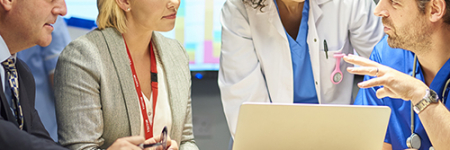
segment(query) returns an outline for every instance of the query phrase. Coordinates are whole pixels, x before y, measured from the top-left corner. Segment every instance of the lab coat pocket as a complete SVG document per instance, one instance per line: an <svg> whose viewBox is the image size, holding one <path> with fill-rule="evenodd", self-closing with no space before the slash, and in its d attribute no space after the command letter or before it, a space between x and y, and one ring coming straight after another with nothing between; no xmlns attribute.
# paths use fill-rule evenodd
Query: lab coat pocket
<svg viewBox="0 0 450 150"><path fill-rule="evenodd" d="M336 63L336 58L333 56L336 54L341 54L343 51L344 46L340 47L342 48L334 49L330 49L327 51L326 51L323 49L320 50L319 55L319 61L321 70L321 74L325 74L330 73L335 69ZM340 65L342 67L343 60L341 58Z"/></svg>
<svg viewBox="0 0 450 150"><path fill-rule="evenodd" d="M322 93L326 95L334 93L333 90L337 85L332 82L331 78L332 74L334 71L338 71L342 72L342 74L341 78L343 78L341 82L342 82L347 79L346 78L346 72L345 70L346 66L344 60L340 57L335 57L335 54L342 54L344 50L345 46L343 46L337 49L330 49L327 51L321 50L319 54L320 73L321 85ZM338 68L336 67L338 62L339 63Z"/></svg>

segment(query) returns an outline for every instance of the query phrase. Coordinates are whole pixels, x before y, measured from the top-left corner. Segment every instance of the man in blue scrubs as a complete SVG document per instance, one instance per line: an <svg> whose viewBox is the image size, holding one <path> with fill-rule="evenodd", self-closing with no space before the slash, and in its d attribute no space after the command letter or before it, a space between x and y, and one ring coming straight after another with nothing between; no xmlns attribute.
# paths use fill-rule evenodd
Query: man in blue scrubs
<svg viewBox="0 0 450 150"><path fill-rule="evenodd" d="M376 8L374 13L382 18L387 36L375 47L370 58L371 60L351 55L343 58L350 63L363 66L359 68L348 67L350 73L366 75L364 82L357 84L361 89L354 104L367 105L382 105L389 106L392 111L390 120L384 142L383 149L417 149L422 150L437 149L441 150L450 149L450 113L448 109L450 105L448 101L449 92L446 84L450 77L450 50L448 46L450 39L450 0L381 0ZM413 57L417 55L417 63ZM417 66L414 70L414 62Z"/></svg>

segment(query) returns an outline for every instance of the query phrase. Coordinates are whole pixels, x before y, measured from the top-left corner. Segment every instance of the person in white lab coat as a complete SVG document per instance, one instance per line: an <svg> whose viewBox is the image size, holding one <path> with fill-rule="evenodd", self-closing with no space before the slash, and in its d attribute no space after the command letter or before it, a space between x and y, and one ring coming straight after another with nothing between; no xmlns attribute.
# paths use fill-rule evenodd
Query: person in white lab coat
<svg viewBox="0 0 450 150"><path fill-rule="evenodd" d="M384 36L382 21L372 14L376 4L371 0L227 0L223 7L221 20L223 28L222 33L222 47L218 82L220 87L222 103L232 137L234 137L238 118L239 109L242 103L249 102L294 103L350 104L352 100L353 75L344 70L351 65L340 60L338 68L336 68L337 60L333 55L338 54L352 54L355 50L360 56L368 57L376 43ZM342 72L341 76L331 76L334 70L339 68Z"/></svg>

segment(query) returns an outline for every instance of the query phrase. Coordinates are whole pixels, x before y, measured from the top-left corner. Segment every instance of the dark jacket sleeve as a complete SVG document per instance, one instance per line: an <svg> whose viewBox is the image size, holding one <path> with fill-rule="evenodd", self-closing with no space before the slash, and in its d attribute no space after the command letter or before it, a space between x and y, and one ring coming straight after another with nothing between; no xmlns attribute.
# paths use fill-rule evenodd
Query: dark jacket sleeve
<svg viewBox="0 0 450 150"><path fill-rule="evenodd" d="M35 99L35 86L34 79L31 73L25 63L20 60L16 64L17 69L19 76L19 95L25 121L24 126L24 130L20 130L17 125L7 119L6 116L10 115L11 110L8 109L9 107L5 99L2 86L0 86L1 91L0 108L1 115L0 116L0 150L60 150L65 148L60 146L53 141L44 127L37 112L34 107Z"/></svg>
<svg viewBox="0 0 450 150"><path fill-rule="evenodd" d="M11 122L10 122L6 120L0 116L0 150L59 150L66 149L58 145L52 140L47 138L43 138L42 135L42 129L39 133L39 130L33 130L34 134L37 134L35 135L34 135L25 131L21 130ZM44 128L43 129L45 132L46 132ZM37 112L36 115L37 117Z"/></svg>

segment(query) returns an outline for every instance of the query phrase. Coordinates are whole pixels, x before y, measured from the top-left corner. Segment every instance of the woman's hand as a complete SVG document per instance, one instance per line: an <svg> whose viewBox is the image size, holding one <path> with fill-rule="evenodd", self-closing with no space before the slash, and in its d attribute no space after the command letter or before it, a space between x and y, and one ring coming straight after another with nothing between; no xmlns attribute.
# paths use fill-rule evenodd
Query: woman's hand
<svg viewBox="0 0 450 150"><path fill-rule="evenodd" d="M178 150L178 146L176 141L172 140L171 139L168 135L167 137L166 144L166 149L163 149L163 146L151 147L144 149L147 150ZM151 144L158 143L162 142L163 139L162 138L159 134L158 136L156 136L145 141L144 144Z"/></svg>
<svg viewBox="0 0 450 150"><path fill-rule="evenodd" d="M178 150L178 146L176 141L175 140L171 140L166 143L168 143L168 147L167 150Z"/></svg>
<svg viewBox="0 0 450 150"><path fill-rule="evenodd" d="M425 92L428 86L421 81L401 72L391 68L365 58L349 54L350 55L343 57L346 62L360 66L359 68L352 67L348 67L347 71L353 74L365 75L374 76L378 77L357 84L361 88L368 88L376 86L384 86L376 91L376 96L381 99L385 97L398 98L405 100L412 100L413 102L417 102L421 100L425 96Z"/></svg>
<svg viewBox="0 0 450 150"><path fill-rule="evenodd" d="M145 140L143 137L139 136L132 136L128 137L125 137L117 139L107 150L142 150L138 145L144 142Z"/></svg>

